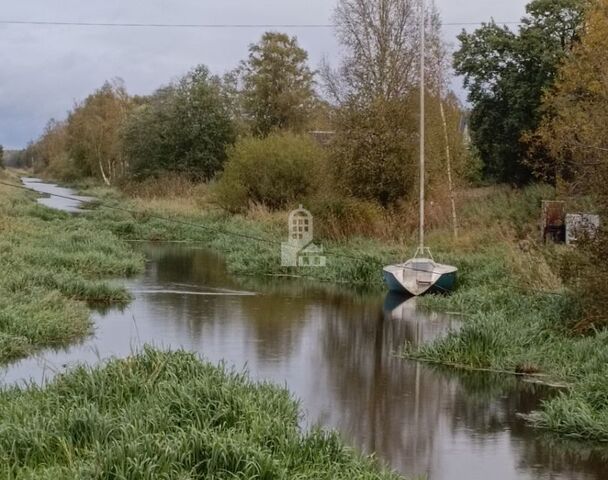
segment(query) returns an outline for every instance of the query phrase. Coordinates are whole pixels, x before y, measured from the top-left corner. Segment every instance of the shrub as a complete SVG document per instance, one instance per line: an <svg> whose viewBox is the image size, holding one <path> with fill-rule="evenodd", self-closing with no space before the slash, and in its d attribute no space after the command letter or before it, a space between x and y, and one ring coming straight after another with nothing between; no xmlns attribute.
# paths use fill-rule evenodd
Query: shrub
<svg viewBox="0 0 608 480"><path fill-rule="evenodd" d="M414 191L417 174L416 142L417 123L412 114L413 110L408 100L388 102L380 100L365 107L355 105L343 107L338 116L338 127L332 147L332 165L334 177L347 193L360 199L378 201L385 207L405 198Z"/></svg>
<svg viewBox="0 0 608 480"><path fill-rule="evenodd" d="M176 83L159 90L132 114L127 121L123 133L123 150L128 161L131 174L138 179L157 177L166 172L172 172L185 175L194 180L208 180L221 170L225 160L227 147L234 142L236 134L234 125L230 117L228 108L217 79L211 76L205 66L199 66Z"/></svg>
<svg viewBox="0 0 608 480"><path fill-rule="evenodd" d="M58 179L67 182L73 182L82 179L82 172L76 165L73 159L65 152L61 152L52 159L44 173L51 178Z"/></svg>
<svg viewBox="0 0 608 480"><path fill-rule="evenodd" d="M387 212L376 203L343 196L334 195L327 191L326 193L311 200L310 209L315 219L315 232L319 237L334 240L345 240L354 236L363 237L375 237L386 238L391 225L387 220Z"/></svg>
<svg viewBox="0 0 608 480"><path fill-rule="evenodd" d="M264 139L250 138L241 139L229 152L229 158L224 171L214 189L215 199L219 205L231 212L240 212L246 209L250 203L258 203L274 210L283 208L312 194L319 189L324 177L325 155L323 148L319 146L310 138L293 134L274 134Z"/></svg>

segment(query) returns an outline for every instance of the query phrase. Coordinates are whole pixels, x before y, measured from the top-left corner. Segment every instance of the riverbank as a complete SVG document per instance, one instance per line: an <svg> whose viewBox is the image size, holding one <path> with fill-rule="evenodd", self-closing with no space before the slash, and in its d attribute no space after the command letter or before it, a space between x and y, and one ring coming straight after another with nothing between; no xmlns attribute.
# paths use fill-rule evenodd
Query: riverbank
<svg viewBox="0 0 608 480"><path fill-rule="evenodd" d="M495 190L473 195L461 207L461 236L456 241L451 238L448 230L434 230L428 237L439 259L456 265L461 269L458 290L450 297L427 297L421 301L427 308L461 314L465 324L461 331L435 343L416 350L407 350L404 355L424 361L456 367L538 375L543 381L570 385L569 389L547 403L542 411L530 418L536 425L568 436L604 441L608 440L607 406L601 400L606 389L603 370L608 358L607 337L602 331L582 338L569 329L577 314L577 303L562 286L554 272L561 252L541 249L528 239L536 235L536 222L540 200L550 193L543 187L533 187L523 191ZM100 199L101 204L81 220L124 240L150 241L159 240L200 242L223 254L231 272L242 275L298 275L328 282L343 282L370 288L381 288L381 267L406 255L407 246L368 238L351 239L344 242L321 239L328 255L328 268L291 270L280 267L280 242L287 234L285 213L252 212L243 216L231 216L208 206L203 195L145 196L135 195L128 197L114 190L96 187L85 192Z"/></svg>
<svg viewBox="0 0 608 480"><path fill-rule="evenodd" d="M423 305L434 310L462 312L464 322L459 332L417 349L406 348L404 355L409 358L461 368L500 371L518 375L533 374L546 383L563 384L569 386L544 404L542 409L528 418L534 426L574 438L604 442L608 442L608 377L606 370L608 362L608 331L602 330L583 336L573 332L573 325L578 317L577 300L566 291L556 294L526 288L516 283L518 279L507 266L504 253L497 249L493 252L487 251L471 257L459 265L463 268L461 286L452 296L424 298Z"/></svg>
<svg viewBox="0 0 608 480"><path fill-rule="evenodd" d="M534 375L538 381L569 386L564 392L546 403L541 411L529 418L534 425L566 436L608 442L608 401L608 378L604 372L608 359L608 333L598 332L583 337L574 333L571 328L578 315L578 301L563 287L557 273L563 250L538 246L535 242L541 199L551 198L551 190L541 185L524 190L493 189L471 193L460 205L461 235L455 241L447 227L429 232L429 241L438 259L458 266L460 270L458 289L452 296L424 297L421 305L434 310L457 313L462 316L464 325L461 331L417 350L406 349L404 355L422 361L467 369L484 369L520 375ZM230 216L207 206L204 201L205 196L176 195L172 198L145 195L126 198L113 191L103 189L92 192L104 198L103 202L136 210L136 215L108 210L97 213L104 225L123 238L142 240L177 240L200 241L225 255L230 270L237 274L256 275L287 275L295 272L279 267L279 241L286 236L286 213L276 214L253 212L243 216ZM369 238L352 238L347 241L321 240L328 254L328 269L300 269L296 274L319 280L363 285L367 288L381 288L381 266L407 256L408 246ZM166 217L204 226L206 230L187 225L173 225L156 217ZM260 242L237 236L241 234L264 238L268 242Z"/></svg>
<svg viewBox="0 0 608 480"><path fill-rule="evenodd" d="M146 350L125 360L114 360L102 367L91 369L82 367L58 378L45 388L13 389L0 394L2 425L0 429L0 478L120 478L143 479L174 478L267 478L397 480L397 476L384 471L371 459L360 456L345 446L336 434L317 430L303 433L298 424L301 413L297 403L286 390L266 384L255 384L243 375L202 362L192 354L183 352L162 353L152 349Z"/></svg>
<svg viewBox="0 0 608 480"><path fill-rule="evenodd" d="M92 229L88 220L45 208L35 203L35 194L0 185L0 268L3 273L0 277L0 364L31 354L42 348L65 346L88 335L91 330L89 305L126 305L131 297L124 288L112 285L107 279L134 275L143 268L143 257L107 229L101 228ZM19 182L16 177L4 174L2 181Z"/></svg>

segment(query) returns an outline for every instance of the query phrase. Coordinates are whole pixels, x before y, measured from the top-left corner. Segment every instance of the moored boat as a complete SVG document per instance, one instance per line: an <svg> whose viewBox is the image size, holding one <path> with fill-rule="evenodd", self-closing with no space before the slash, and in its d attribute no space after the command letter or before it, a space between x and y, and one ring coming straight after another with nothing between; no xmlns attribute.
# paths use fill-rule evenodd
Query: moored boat
<svg viewBox="0 0 608 480"><path fill-rule="evenodd" d="M452 291L455 285L457 273L457 268L449 265L440 264L431 259L425 258L415 258L403 263L385 267L383 271L384 280L391 292L399 293L408 295L417 296L427 293L446 293Z"/></svg>
<svg viewBox="0 0 608 480"><path fill-rule="evenodd" d="M418 296L427 293L441 292L446 293L452 291L456 283L457 268L449 265L445 265L435 262L430 251L425 245L425 24L425 2L421 1L421 21L420 88L420 218L419 230L420 240L419 246L414 257L406 262L388 266L383 269L384 280L390 291L403 294Z"/></svg>

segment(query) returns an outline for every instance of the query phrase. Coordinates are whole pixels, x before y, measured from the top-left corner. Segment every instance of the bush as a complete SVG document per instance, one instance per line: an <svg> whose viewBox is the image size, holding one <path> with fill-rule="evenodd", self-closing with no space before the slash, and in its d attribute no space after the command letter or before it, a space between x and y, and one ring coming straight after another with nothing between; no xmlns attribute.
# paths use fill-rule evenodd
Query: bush
<svg viewBox="0 0 608 480"><path fill-rule="evenodd" d="M362 107L355 105L342 108L338 116L338 127L332 147L332 163L333 173L336 180L347 193L360 199L380 202L384 206L388 206L408 197L414 191L418 174L417 145L417 123L412 114L414 110L408 100L390 102L378 101L368 106Z"/></svg>
<svg viewBox="0 0 608 480"><path fill-rule="evenodd" d="M82 172L76 165L73 159L65 152L61 152L53 158L53 162L50 162L44 173L51 178L60 180L66 182L73 182L82 179Z"/></svg>
<svg viewBox="0 0 608 480"><path fill-rule="evenodd" d="M241 139L229 152L229 158L224 171L214 189L214 196L217 203L230 212L242 212L252 203L262 204L273 210L281 209L314 193L319 189L324 177L325 163L325 151L309 137L292 134L274 134L264 139L252 138Z"/></svg>
<svg viewBox="0 0 608 480"><path fill-rule="evenodd" d="M236 132L218 82L205 67L200 66L176 83L159 90L132 114L127 121L123 133L123 152L128 161L131 175L137 179L157 177L166 172L171 172L188 176L191 180L208 180L221 170L226 159L226 151L228 146L234 143Z"/></svg>
<svg viewBox="0 0 608 480"><path fill-rule="evenodd" d="M310 203L310 209L315 219L315 232L319 237L334 240L345 240L355 236L360 237L375 237L386 238L391 227L390 223L387 218L387 212L377 203L360 200L354 198L335 195L326 191L325 194L312 199Z"/></svg>

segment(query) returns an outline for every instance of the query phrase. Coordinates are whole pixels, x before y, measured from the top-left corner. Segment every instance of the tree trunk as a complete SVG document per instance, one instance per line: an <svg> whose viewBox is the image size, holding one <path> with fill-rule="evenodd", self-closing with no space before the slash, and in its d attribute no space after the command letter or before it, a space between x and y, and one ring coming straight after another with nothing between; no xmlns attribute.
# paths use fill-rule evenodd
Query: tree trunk
<svg viewBox="0 0 608 480"><path fill-rule="evenodd" d="M112 185L111 184L110 181L106 175L104 170L103 165L101 160L99 160L99 166L101 174L105 184L108 186Z"/></svg>

